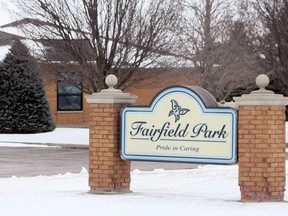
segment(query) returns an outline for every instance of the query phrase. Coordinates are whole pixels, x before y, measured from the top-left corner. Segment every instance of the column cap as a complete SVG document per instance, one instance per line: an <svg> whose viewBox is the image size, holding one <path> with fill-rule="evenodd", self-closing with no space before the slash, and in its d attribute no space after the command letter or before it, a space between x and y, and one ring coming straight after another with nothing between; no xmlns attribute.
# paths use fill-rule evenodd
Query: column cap
<svg viewBox="0 0 288 216"><path fill-rule="evenodd" d="M254 106L252 105L265 106L284 106L288 105L288 98L283 96L282 94L276 94L272 91L266 90L266 88L268 85L270 81L268 76L264 74L260 74L262 75L257 76L256 81L255 79L256 84L259 88L259 90L253 91L249 94L245 94L239 97L232 97L235 102L237 106L245 105L249 105Z"/></svg>
<svg viewBox="0 0 288 216"><path fill-rule="evenodd" d="M99 92L100 93L94 93L90 95L85 96L88 103L105 104L111 104L128 103L132 104L136 102L138 96L128 93L124 93L120 90L113 87L117 84L118 80L116 76L112 74L111 74L106 77L105 82L108 87L108 89L104 89Z"/></svg>

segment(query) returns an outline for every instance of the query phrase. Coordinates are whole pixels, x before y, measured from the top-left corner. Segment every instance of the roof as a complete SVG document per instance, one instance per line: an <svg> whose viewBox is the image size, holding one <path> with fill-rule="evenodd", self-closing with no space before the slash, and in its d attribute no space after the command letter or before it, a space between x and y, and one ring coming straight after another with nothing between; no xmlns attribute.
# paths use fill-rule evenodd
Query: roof
<svg viewBox="0 0 288 216"><path fill-rule="evenodd" d="M36 39L38 40L33 39L34 45L30 47L28 46L31 49L35 48L38 50L36 52L32 51L31 53L37 58L43 59L43 56L46 60L53 61L66 62L70 62L74 60L70 54L66 51L65 46L65 41L60 38L49 39L41 38ZM0 26L0 31L7 34L7 39L5 39L9 41L4 43L12 42L15 37L19 39L19 38L25 43L24 41L26 38L21 29L24 28L29 30L34 31L35 26L47 26L49 30L53 24L49 23L35 19L26 18L21 20L16 21ZM192 61L188 60L182 56L178 56L173 53L162 51L154 51L162 55L158 60L160 62L151 62L151 59L149 58L142 62L142 67L145 67L145 65L150 65L150 67L157 67L158 64L164 62L169 62L173 68L173 66L178 65L178 67L186 66L193 66ZM77 38L73 40L74 45L78 47L77 50L80 54L82 53L87 54L88 51L90 54L85 56L91 56L92 59L87 59L87 61L93 61L93 56L93 51L89 52L91 45L86 40L79 38L78 40ZM36 31L33 37L38 35ZM35 56L35 54L39 54L41 56ZM43 49L40 53L40 47ZM1 41L0 44L1 47ZM31 42L28 43L31 44Z"/></svg>
<svg viewBox="0 0 288 216"><path fill-rule="evenodd" d="M16 27L17 28L22 25L31 24L36 25L34 26L38 26L49 25L49 23L35 19L29 18L23 18L25 19L17 20L16 21L0 26L0 28Z"/></svg>
<svg viewBox="0 0 288 216"><path fill-rule="evenodd" d="M19 39L19 40L23 39L23 37L13 34L1 31L0 32L0 46L2 46L11 45L14 40Z"/></svg>

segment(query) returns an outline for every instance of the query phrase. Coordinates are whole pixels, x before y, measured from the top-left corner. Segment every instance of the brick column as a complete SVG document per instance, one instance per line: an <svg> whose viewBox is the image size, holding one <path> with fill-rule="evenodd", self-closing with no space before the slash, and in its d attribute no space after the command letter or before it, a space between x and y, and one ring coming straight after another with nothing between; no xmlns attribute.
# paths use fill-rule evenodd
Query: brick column
<svg viewBox="0 0 288 216"><path fill-rule="evenodd" d="M256 83L260 88L260 90L255 91L248 95L243 95L234 99L238 107L238 150L239 172L239 183L242 201L281 201L284 199L285 183L285 111L288 100L281 95L274 94L273 92L264 89L269 83L269 78L265 75L261 75L256 78Z"/></svg>
<svg viewBox="0 0 288 216"><path fill-rule="evenodd" d="M117 83L117 79L113 74L106 77L106 83L109 87L109 89L103 90L99 93L95 93L86 97L88 103L90 108L89 119L89 181L90 191L93 193L123 193L130 192L130 161L123 161L120 156L119 132L120 120L120 112L122 108L128 104L136 102L137 97L113 88Z"/></svg>

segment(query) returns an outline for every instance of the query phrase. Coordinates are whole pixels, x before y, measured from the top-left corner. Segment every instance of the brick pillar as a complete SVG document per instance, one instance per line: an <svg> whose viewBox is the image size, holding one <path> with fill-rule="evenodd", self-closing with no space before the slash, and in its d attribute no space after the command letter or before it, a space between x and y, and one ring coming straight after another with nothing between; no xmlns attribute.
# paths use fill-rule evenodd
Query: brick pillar
<svg viewBox="0 0 288 216"><path fill-rule="evenodd" d="M265 75L261 75L256 78L256 83L261 89L250 94L242 96L234 99L238 107L238 150L239 172L239 183L242 201L281 201L284 199L285 183L285 111L288 100L281 95L277 95L270 91L264 89L269 83L269 78Z"/></svg>
<svg viewBox="0 0 288 216"><path fill-rule="evenodd" d="M285 106L240 106L238 110L239 117L238 124L238 141L239 173L239 182L241 193L241 200L270 201L283 200L285 188Z"/></svg>
<svg viewBox="0 0 288 216"><path fill-rule="evenodd" d="M114 89L113 86L117 84L117 79L113 74L106 77L106 83L109 87L109 89L103 90L99 93L95 93L86 97L90 107L89 120L89 181L90 191L93 193L123 193L130 192L130 161L123 161L120 156L119 132L120 120L120 114L121 108L130 103L134 103L138 97L125 93L123 93L119 90Z"/></svg>

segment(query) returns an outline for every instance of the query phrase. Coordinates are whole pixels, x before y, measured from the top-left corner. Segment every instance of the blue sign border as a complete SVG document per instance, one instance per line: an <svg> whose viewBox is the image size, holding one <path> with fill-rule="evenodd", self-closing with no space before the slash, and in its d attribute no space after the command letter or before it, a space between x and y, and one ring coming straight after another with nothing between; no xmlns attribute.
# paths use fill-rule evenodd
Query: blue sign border
<svg viewBox="0 0 288 216"><path fill-rule="evenodd" d="M200 95L192 89L188 87L184 86L173 86L162 90L156 95L149 106L129 106L122 109L120 117L120 153L123 160L148 161L174 162L193 163L218 164L235 164L237 161L237 112L234 108L218 107L206 107ZM126 118L126 114L130 112L145 113L153 113L156 106L167 94L170 94L174 92L187 94L194 98L198 103L203 112L207 114L211 113L216 114L231 114L232 120L231 124L232 128L233 135L231 137L232 139L231 158L227 159L221 158L189 157L170 156L148 155L127 154L125 151L126 137L125 138Z"/></svg>

